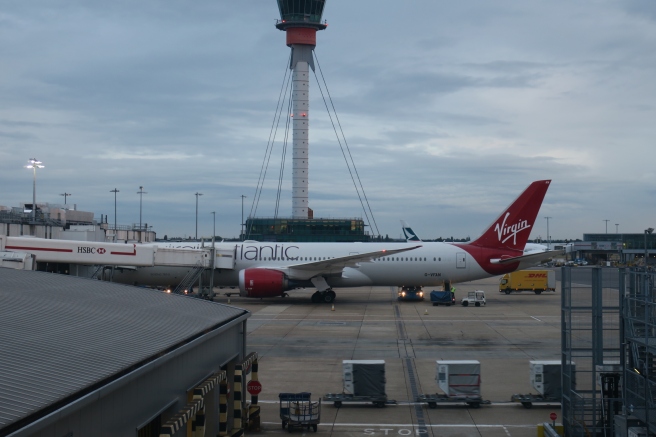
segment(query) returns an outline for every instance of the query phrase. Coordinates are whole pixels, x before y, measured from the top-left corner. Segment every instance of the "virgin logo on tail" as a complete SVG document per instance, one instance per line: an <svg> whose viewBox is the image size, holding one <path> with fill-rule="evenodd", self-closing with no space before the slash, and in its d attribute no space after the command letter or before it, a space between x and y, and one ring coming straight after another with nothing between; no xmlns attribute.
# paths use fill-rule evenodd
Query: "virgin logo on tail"
<svg viewBox="0 0 656 437"><path fill-rule="evenodd" d="M517 245L517 234L522 231L531 228L531 225L525 220L520 219L517 223L510 225L506 225L506 221L510 215L510 212L506 212L505 216L501 224L497 223L495 227L495 231L497 232L499 242L504 243L513 237L513 245Z"/></svg>
<svg viewBox="0 0 656 437"><path fill-rule="evenodd" d="M483 247L494 250L511 251L523 251L535 221L546 192L550 184L550 180L541 180L532 183L498 216L481 236L470 244L470 246ZM499 252L496 256L502 256Z"/></svg>

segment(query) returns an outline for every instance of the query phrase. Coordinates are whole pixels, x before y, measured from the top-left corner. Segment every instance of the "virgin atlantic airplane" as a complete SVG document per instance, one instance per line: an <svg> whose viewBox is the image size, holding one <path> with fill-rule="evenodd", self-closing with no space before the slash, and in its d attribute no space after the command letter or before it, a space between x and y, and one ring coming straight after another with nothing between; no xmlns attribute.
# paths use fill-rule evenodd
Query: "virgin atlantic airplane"
<svg viewBox="0 0 656 437"><path fill-rule="evenodd" d="M298 288L311 287L317 288L311 301L332 303L336 296L335 289L365 286L441 286L499 275L536 265L549 256L548 252L524 253L524 249L551 180L534 181L475 241L466 243L428 242L378 243L276 243L248 241L237 243L215 243L216 256L221 258L221 267L214 270L214 285L219 286L239 287L239 296L254 298L285 296L288 291ZM179 283L190 268L143 267L115 273L114 280L120 282L170 286ZM175 243L157 243L159 247L199 248L201 244ZM232 268L225 268L227 258Z"/></svg>

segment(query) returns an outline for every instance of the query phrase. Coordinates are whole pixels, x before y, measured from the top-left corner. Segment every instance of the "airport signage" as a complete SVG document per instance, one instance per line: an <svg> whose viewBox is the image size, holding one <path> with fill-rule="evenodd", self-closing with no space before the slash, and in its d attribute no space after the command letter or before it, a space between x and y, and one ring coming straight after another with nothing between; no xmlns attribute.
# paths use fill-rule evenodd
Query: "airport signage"
<svg viewBox="0 0 656 437"><path fill-rule="evenodd" d="M251 380L247 385L247 389L248 393L254 396L259 394L261 392L262 388L262 384L258 381Z"/></svg>

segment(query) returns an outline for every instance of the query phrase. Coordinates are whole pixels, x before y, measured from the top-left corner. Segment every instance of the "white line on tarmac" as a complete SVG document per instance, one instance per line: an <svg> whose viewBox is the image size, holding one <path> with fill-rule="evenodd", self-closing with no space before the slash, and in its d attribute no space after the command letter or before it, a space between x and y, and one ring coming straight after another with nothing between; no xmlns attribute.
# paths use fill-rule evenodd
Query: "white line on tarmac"
<svg viewBox="0 0 656 437"><path fill-rule="evenodd" d="M532 318L538 321L542 322L543 321L538 318L533 316L529 316Z"/></svg>
<svg viewBox="0 0 656 437"><path fill-rule="evenodd" d="M397 404L386 404L386 407L401 406L399 405L407 406L426 405L426 402L402 401L397 401ZM520 404L518 402L504 401L494 402L494 401L486 405L505 407L503 406L509 407L511 406L516 407ZM277 400L266 400L258 399L258 403L265 404L277 404L280 402ZM535 405L543 406L559 406L559 403L540 402ZM441 402L437 402L438 407L441 406L452 406L459 402ZM364 402L348 401L348 404L354 405L358 405L360 404L364 405L371 404L371 402ZM329 402L323 401L330 405L332 401ZM462 404L466 404L463 401Z"/></svg>
<svg viewBox="0 0 656 437"><path fill-rule="evenodd" d="M428 424L424 425L412 424L385 424L363 423L327 423L321 424L320 422L319 426L324 426L339 427L337 426L350 427L404 427L402 428L418 427L447 428L447 427L470 428L527 428L535 428L536 424L514 425L492 424ZM262 422L263 424L274 425L279 425L281 422Z"/></svg>

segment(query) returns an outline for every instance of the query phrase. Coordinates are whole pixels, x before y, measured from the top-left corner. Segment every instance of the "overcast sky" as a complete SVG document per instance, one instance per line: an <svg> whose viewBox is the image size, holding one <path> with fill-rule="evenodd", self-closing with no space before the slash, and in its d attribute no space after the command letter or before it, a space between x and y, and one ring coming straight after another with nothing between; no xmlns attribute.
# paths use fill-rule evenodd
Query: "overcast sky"
<svg viewBox="0 0 656 437"><path fill-rule="evenodd" d="M653 0L451 1L327 0L324 16L330 26L317 34L316 54L381 235L399 236L403 218L424 238L477 236L532 180L553 179L530 238L547 237L547 215L552 238L581 238L584 232L606 232L617 232L640 232L656 223L656 4ZM278 12L276 0L224 1L220 0L168 1L0 0L0 205L17 206L32 200L32 171L23 167L32 156L47 166L37 173L37 202L63 203L65 191L78 209L113 216L116 187L118 224L139 223L139 186L144 186L143 218L160 236L194 236L196 191L204 194L199 199L199 235L212 235L212 211L216 211L216 234L226 237L239 235L243 194L245 215L250 211L289 57L284 33L274 27ZM310 90L310 206L318 217L363 217L363 212L314 78ZM256 215L273 217L282 145L276 142ZM291 155L288 151L279 215L291 216Z"/></svg>

